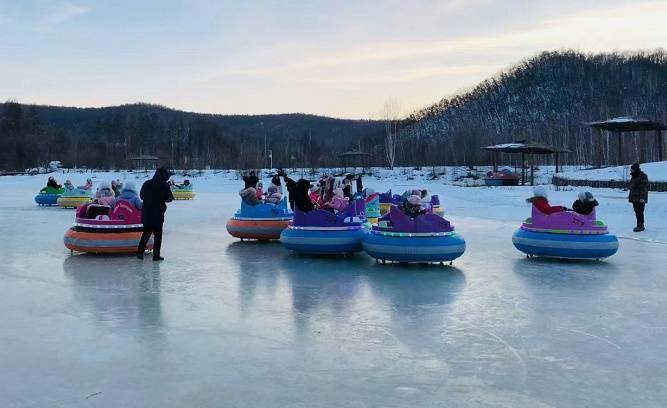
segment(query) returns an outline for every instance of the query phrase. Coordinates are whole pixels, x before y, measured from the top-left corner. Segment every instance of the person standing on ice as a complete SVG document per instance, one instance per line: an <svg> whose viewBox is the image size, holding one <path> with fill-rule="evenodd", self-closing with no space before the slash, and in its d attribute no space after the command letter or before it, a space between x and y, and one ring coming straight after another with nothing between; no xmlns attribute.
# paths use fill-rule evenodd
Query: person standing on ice
<svg viewBox="0 0 667 408"><path fill-rule="evenodd" d="M525 201L531 203L535 207L541 212L548 215L554 213L567 211L567 208L563 206L551 206L548 201L547 195L547 191L545 187L540 185L533 188L533 196Z"/></svg>
<svg viewBox="0 0 667 408"><path fill-rule="evenodd" d="M160 261L165 259L160 254L161 249L164 215L167 208L166 203L170 202L174 200L168 181L173 173L164 168L158 168L155 173L152 179L145 181L140 192L140 196L143 201L142 221L144 229L138 248L138 258L143 260L146 246L151 235L154 235L153 261Z"/></svg>
<svg viewBox="0 0 667 408"><path fill-rule="evenodd" d="M296 182L285 174L282 170L278 170L278 176L282 176L285 183L288 194L288 201L291 209L294 210L295 206L296 186Z"/></svg>
<svg viewBox="0 0 667 408"><path fill-rule="evenodd" d="M634 163L631 167L631 178L629 184L629 194L628 199L630 203L632 203L636 218L636 227L632 230L635 232L640 232L645 230L644 223L644 214L645 206L648 201L648 177L640 168L639 163Z"/></svg>

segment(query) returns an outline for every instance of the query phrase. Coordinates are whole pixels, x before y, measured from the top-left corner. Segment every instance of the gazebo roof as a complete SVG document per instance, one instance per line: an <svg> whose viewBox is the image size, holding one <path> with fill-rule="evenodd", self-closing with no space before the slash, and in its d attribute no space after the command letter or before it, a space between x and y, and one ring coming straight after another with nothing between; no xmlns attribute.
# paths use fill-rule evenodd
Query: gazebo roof
<svg viewBox="0 0 667 408"><path fill-rule="evenodd" d="M541 154L567 153L571 150L559 148L545 144L523 140L513 142L483 147L481 148L482 150L496 151L504 153L518 153Z"/></svg>
<svg viewBox="0 0 667 408"><path fill-rule="evenodd" d="M337 156L341 158L350 157L368 156L371 154L370 153L358 151L348 151L350 152L345 152L337 154L339 155Z"/></svg>
<svg viewBox="0 0 667 408"><path fill-rule="evenodd" d="M136 161L140 160L144 160L151 161L151 160L155 161L160 160L160 158L155 156L147 155L138 155L140 156L131 157L130 160Z"/></svg>
<svg viewBox="0 0 667 408"><path fill-rule="evenodd" d="M649 131L654 130L667 130L667 125L660 122L626 116L606 120L583 123L584 125L604 130L620 132Z"/></svg>

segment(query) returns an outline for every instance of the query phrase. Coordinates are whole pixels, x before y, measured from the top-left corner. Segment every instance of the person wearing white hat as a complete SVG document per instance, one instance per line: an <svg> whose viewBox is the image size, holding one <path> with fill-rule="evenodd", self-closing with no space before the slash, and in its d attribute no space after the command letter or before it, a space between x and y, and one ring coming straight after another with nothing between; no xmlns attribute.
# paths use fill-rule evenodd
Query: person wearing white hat
<svg viewBox="0 0 667 408"><path fill-rule="evenodd" d="M559 212L567 211L567 208L563 206L551 206L548 201L547 192L546 188L540 185L534 187L533 192L533 197L526 200L534 206L541 212L548 215Z"/></svg>

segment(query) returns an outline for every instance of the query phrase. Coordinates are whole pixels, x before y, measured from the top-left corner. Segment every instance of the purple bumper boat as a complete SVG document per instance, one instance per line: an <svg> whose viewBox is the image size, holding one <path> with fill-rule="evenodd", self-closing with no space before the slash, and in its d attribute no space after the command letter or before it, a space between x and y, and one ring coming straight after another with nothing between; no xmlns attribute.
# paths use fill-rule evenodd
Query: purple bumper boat
<svg viewBox="0 0 667 408"><path fill-rule="evenodd" d="M465 240L456 233L449 221L437 215L429 213L413 218L408 217L397 206L391 206L389 212L380 219L363 241L363 248L370 256L383 263L387 261L414 263L434 263L450 262L459 257L465 252Z"/></svg>
<svg viewBox="0 0 667 408"><path fill-rule="evenodd" d="M295 252L311 254L343 254L361 251L361 241L368 231L362 226L366 221L364 210L365 204L362 198L351 203L343 213L339 215L323 210L315 210L304 213L298 209L294 209L294 216L288 227L281 232L280 240L284 247Z"/></svg>
<svg viewBox="0 0 667 408"><path fill-rule="evenodd" d="M617 252L619 244L616 236L608 232L608 228L603 222L596 220L595 211L588 215L584 215L573 212L560 212L548 215L532 207L532 217L527 219L514 234L512 239L516 248L530 257L535 256L577 259L602 259L613 255Z"/></svg>

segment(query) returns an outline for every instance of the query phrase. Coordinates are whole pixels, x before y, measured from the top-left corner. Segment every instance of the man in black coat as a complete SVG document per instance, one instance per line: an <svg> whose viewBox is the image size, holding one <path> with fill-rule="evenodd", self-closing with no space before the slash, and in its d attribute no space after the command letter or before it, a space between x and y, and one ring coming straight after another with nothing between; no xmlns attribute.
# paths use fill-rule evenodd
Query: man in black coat
<svg viewBox="0 0 667 408"><path fill-rule="evenodd" d="M143 201L142 216L142 221L144 229L138 248L138 258L143 260L146 246L151 235L154 235L153 260L158 261L165 260L160 255L164 218L164 214L167 208L166 203L173 201L173 196L167 180L174 174L164 168L158 168L155 173L152 179L145 181L140 192L140 196Z"/></svg>
<svg viewBox="0 0 667 408"><path fill-rule="evenodd" d="M315 207L311 199L310 200L309 192L311 185L309 181L305 179L299 179L296 183L294 190L294 199L295 205L300 211L305 212L311 211L315 209Z"/></svg>
<svg viewBox="0 0 667 408"><path fill-rule="evenodd" d="M648 201L648 184L649 184L647 175L640 169L640 165L638 163L634 163L631 167L631 178L629 184L629 194L628 199L630 203L632 203L636 218L637 226L632 230L635 232L640 232L645 230L644 225L644 212L645 206Z"/></svg>
<svg viewBox="0 0 667 408"><path fill-rule="evenodd" d="M288 193L288 198L289 204L291 209L294 210L295 206L296 188L296 182L285 174L282 170L278 170L278 175L283 177L284 181L285 181L286 189Z"/></svg>

